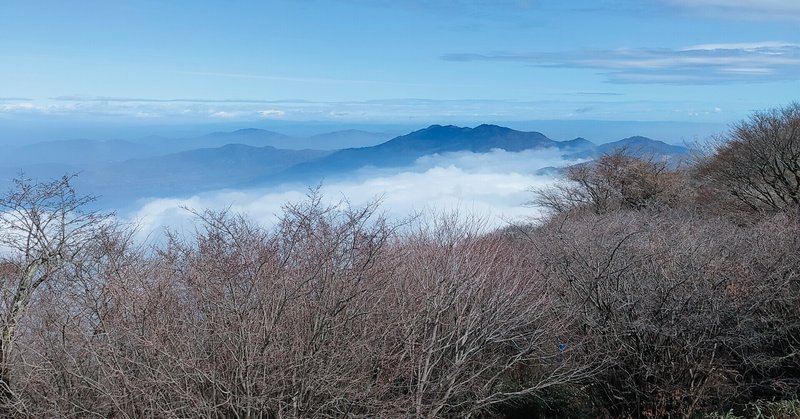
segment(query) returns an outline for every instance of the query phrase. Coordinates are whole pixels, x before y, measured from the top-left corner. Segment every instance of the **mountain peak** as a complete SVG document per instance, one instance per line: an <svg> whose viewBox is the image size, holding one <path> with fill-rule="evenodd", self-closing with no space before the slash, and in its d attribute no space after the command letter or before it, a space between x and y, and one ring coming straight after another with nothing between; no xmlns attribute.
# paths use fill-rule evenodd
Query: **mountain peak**
<svg viewBox="0 0 800 419"><path fill-rule="evenodd" d="M445 130L460 129L458 130L464 129L464 128L453 125L447 125L433 124L426 128L421 129L416 132L425 131L432 131Z"/></svg>
<svg viewBox="0 0 800 419"><path fill-rule="evenodd" d="M481 136L504 135L511 133L522 133L521 131L517 131L510 128L500 126L492 124L482 124L473 128L467 127L461 127L454 125L443 125L435 124L410 134L422 134L428 136L432 135L435 136L441 135L450 136L460 136L464 135Z"/></svg>
<svg viewBox="0 0 800 419"><path fill-rule="evenodd" d="M629 143L650 143L657 142L657 140L642 136L631 136L618 141L620 142Z"/></svg>
<svg viewBox="0 0 800 419"><path fill-rule="evenodd" d="M595 147L595 144L588 140L582 137L578 137L571 140L561 142L561 147L568 148L588 148Z"/></svg>
<svg viewBox="0 0 800 419"><path fill-rule="evenodd" d="M639 157L644 157L654 155L672 156L685 155L690 151L685 147L666 143L665 142L641 136L631 136L615 142L603 144L598 147L601 152L608 153L623 149L627 154Z"/></svg>
<svg viewBox="0 0 800 419"><path fill-rule="evenodd" d="M540 148L556 146L555 142L538 132L525 132L490 124L483 124L473 128L450 125L433 125L406 135L398 137L378 146L382 150L392 149L399 153L414 150L414 158L418 157L423 153L436 153L460 151L487 152L493 149L502 149L508 151L519 151L534 148Z"/></svg>

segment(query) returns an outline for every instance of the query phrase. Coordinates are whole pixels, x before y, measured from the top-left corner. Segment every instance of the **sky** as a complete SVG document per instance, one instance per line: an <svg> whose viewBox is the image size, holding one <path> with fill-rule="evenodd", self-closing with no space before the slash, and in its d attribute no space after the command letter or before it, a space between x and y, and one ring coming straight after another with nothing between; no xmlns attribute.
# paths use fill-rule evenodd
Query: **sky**
<svg viewBox="0 0 800 419"><path fill-rule="evenodd" d="M727 125L759 110L781 106L798 99L800 88L800 3L796 0L206 0L74 0L0 0L0 134L17 133L48 123L78 126L88 130L99 125L142 126L219 123L251 125L257 122L407 123L412 124L554 120L649 121Z"/></svg>

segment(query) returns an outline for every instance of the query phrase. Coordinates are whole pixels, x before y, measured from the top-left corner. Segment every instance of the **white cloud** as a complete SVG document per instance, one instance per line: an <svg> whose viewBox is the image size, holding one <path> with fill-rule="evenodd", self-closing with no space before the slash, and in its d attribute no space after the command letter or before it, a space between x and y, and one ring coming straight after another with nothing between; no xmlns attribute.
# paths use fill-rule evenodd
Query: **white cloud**
<svg viewBox="0 0 800 419"><path fill-rule="evenodd" d="M271 109L269 110L261 110L257 112L262 118L281 118L285 116L286 112L281 110L277 110Z"/></svg>
<svg viewBox="0 0 800 419"><path fill-rule="evenodd" d="M237 113L233 112L223 111L215 111L210 114L211 117L216 118L228 119L233 118L237 116Z"/></svg>
<svg viewBox="0 0 800 419"><path fill-rule="evenodd" d="M541 67L572 68L588 68L608 71L606 80L616 83L704 84L715 84L761 82L780 80L800 80L800 44L772 41L762 42L725 44L705 44L676 49L666 48L631 48L608 50L596 50L550 53L502 53L480 54L473 53L447 54L441 58L450 61L491 61L522 62Z"/></svg>
<svg viewBox="0 0 800 419"><path fill-rule="evenodd" d="M380 122L415 122L421 125L432 123L462 123L571 118L579 114L581 119L601 119L660 120L671 108L688 106L693 101L675 102L608 100L603 95L566 92L562 99L524 101L469 99L458 100L394 99L359 101L314 101L302 100L260 101L241 99L159 99L112 97L65 96L41 100L0 102L0 114L43 116L71 116L101 118L143 118L180 123L215 120L252 122L267 119L278 119L290 121L319 121ZM585 95L596 99L586 100ZM575 109L583 110L576 114Z"/></svg>
<svg viewBox="0 0 800 419"><path fill-rule="evenodd" d="M768 41L764 42L734 43L721 43L705 44L693 45L679 50L683 51L704 50L730 50L755 51L767 49L780 49L786 47L798 47L800 44L781 41Z"/></svg>
<svg viewBox="0 0 800 419"><path fill-rule="evenodd" d="M464 213L485 217L490 226L500 227L510 220L517 220L538 214L537 210L523 205L530 197L526 190L532 186L540 186L554 182L555 177L535 174L541 168L576 163L562 160L559 150L530 150L517 153L496 150L489 153L455 153L422 157L413 166L400 170L387 170L364 169L355 174L351 179L324 184L322 190L327 200L335 202L344 198L355 204L362 204L381 197L383 209L391 216L399 219L427 209L458 209ZM186 232L193 216L181 207L197 209L229 209L243 213L268 226L276 222L282 204L302 200L306 191L299 188L271 188L265 189L208 192L185 199L164 198L148 201L133 214L132 218L140 223L143 234L150 234L168 225Z"/></svg>
<svg viewBox="0 0 800 419"><path fill-rule="evenodd" d="M0 104L0 111L10 112L17 111L45 111L46 108L35 104L30 102L22 102L19 103Z"/></svg>

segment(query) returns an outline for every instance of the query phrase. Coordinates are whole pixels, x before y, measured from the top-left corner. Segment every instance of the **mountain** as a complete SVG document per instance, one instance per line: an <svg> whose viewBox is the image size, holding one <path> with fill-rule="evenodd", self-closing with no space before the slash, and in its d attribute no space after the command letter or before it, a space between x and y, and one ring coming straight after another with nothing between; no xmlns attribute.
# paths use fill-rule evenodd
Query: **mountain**
<svg viewBox="0 0 800 419"><path fill-rule="evenodd" d="M347 147L371 146L385 141L390 138L390 134L369 132L358 130L344 130L318 134L307 138L295 137L257 128L246 128L230 132L216 132L201 136L185 138L170 138L153 136L132 140L106 139L75 139L37 142L25 145L0 147L0 168L19 168L23 166L52 164L79 167L104 165L113 162L153 157L204 148L218 148L228 144L238 144L260 147L268 146L280 149L299 150L307 149L326 150L335 150Z"/></svg>
<svg viewBox="0 0 800 419"><path fill-rule="evenodd" d="M272 131L254 128L247 128L229 132L216 132L197 137L181 138L148 137L137 141L143 144L156 147L164 153L174 153L204 148L218 148L228 144L238 144L256 147L263 147L268 146L278 148L288 148L295 149L308 147L297 147L302 140Z"/></svg>
<svg viewBox="0 0 800 419"><path fill-rule="evenodd" d="M314 135L303 139L303 145L308 148L320 150L336 150L344 148L365 147L376 145L384 142L392 138L392 135L385 133L378 133L352 129L349 129Z"/></svg>
<svg viewBox="0 0 800 419"><path fill-rule="evenodd" d="M616 141L602 144L592 147L586 147L580 150L566 155L569 159L589 159L594 158L620 150L624 150L626 154L637 157L663 159L676 161L687 158L690 153L689 149L681 146L668 144L660 141L641 136L635 136ZM584 140L579 138L571 141Z"/></svg>
<svg viewBox="0 0 800 419"><path fill-rule="evenodd" d="M428 155L452 152L464 152L483 153L498 149L514 152L533 149L555 148L562 151L562 157L567 160L587 160L622 149L629 154L641 157L664 159L677 164L691 152L687 148L640 136L626 138L618 141L597 145L582 137L566 141L555 141L538 132L525 132L495 125L484 124L474 128L436 125L401 136L375 146L339 150L321 158L296 165L268 179L259 179L256 184L278 181L294 181L315 183L325 178L346 176L358 169L366 167L386 168L411 166L416 159ZM558 172L559 168L551 168L549 173Z"/></svg>
<svg viewBox="0 0 800 419"><path fill-rule="evenodd" d="M631 137L610 143L597 145L581 137L566 141L554 141L541 133L520 131L495 125L484 124L473 128L465 127L434 125L382 142L384 134L353 130L339 131L313 136L306 140L260 129L251 128L228 132L218 132L194 138L173 139L150 137L134 141L110 140L74 140L41 143L9 149L9 153L0 153L0 174L5 182L23 171L31 178L52 178L68 173L80 173L75 184L83 193L101 195L101 202L107 205L129 203L136 199L151 196L182 196L208 190L244 187L260 187L285 183L316 184L327 178L353 176L357 170L366 167L407 170L422 156L460 152L485 153L498 149L513 152L541 149L558 149L564 159L586 160L624 148L628 154L671 159L686 156L690 150L644 137ZM313 145L323 149L337 143L356 143L360 141L373 145L335 150L298 149L302 146Z"/></svg>
<svg viewBox="0 0 800 419"><path fill-rule="evenodd" d="M568 149L570 148L578 150L589 150L596 147L593 142L581 137L579 137L572 140L564 141L560 142L559 148L564 149Z"/></svg>
<svg viewBox="0 0 800 419"><path fill-rule="evenodd" d="M315 150L283 150L268 146L256 147L240 144L229 144L221 147L198 149L144 159L134 159L86 171L77 178L76 185L89 193L100 195L103 202L116 202L148 196L174 196L195 193L207 190L227 188L259 178L264 178L300 163L326 156L330 152Z"/></svg>
<svg viewBox="0 0 800 419"><path fill-rule="evenodd" d="M690 150L684 146L672 145L645 137L639 136L633 136L614 142L602 144L597 147L599 153L604 154L618 150L623 149L630 155L641 157L655 156L676 156L687 155Z"/></svg>
<svg viewBox="0 0 800 419"><path fill-rule="evenodd" d="M298 150L306 149L327 150L336 150L348 147L358 147L369 146L381 143L390 138L390 134L382 133L377 133L359 130L342 130L318 134L308 137L297 137L257 128L247 128L229 132L217 132L197 137L172 139L160 137L151 137L138 140L139 143L158 147L171 152L177 152L200 148L214 148L229 144L240 144L258 147L269 146L281 149Z"/></svg>
<svg viewBox="0 0 800 419"><path fill-rule="evenodd" d="M365 166L384 167L400 167L410 165L417 159L427 155L451 152L465 152L483 153L498 149L515 152L531 149L556 147L566 149L579 149L593 144L585 140L581 141L561 143L550 139L538 132L524 132L494 125L483 124L474 128L434 125L393 139L381 144L369 147L342 149L322 158L297 165L282 175L288 178L314 179L339 173L345 173Z"/></svg>
<svg viewBox="0 0 800 419"><path fill-rule="evenodd" d="M556 147L558 143L537 132L524 132L494 125L483 124L474 128L435 125L391 140L371 148L377 151L389 151L418 157L429 154L459 151L467 151L479 153L491 151L493 149L502 149L508 151L520 151L535 148Z"/></svg>

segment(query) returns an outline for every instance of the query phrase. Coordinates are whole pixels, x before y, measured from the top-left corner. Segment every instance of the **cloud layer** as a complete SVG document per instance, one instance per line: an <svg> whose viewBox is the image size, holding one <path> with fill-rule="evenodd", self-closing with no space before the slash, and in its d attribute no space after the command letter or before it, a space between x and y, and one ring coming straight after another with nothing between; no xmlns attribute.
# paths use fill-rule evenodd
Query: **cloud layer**
<svg viewBox="0 0 800 419"><path fill-rule="evenodd" d="M398 99L332 102L328 101L179 98L171 99L111 97L64 96L41 100L19 99L0 101L0 117L72 117L108 119L132 119L136 121L194 122L215 121L246 121L251 122L263 120L355 122L414 122L423 125L427 123L479 123L497 121L560 119L671 120L713 110L719 104L690 101L656 101L626 100L623 94L611 92L565 92L562 99L520 101L508 100L448 100ZM488 59L471 56L456 59Z"/></svg>
<svg viewBox="0 0 800 419"><path fill-rule="evenodd" d="M490 227L500 227L511 221L536 215L538 211L523 204L531 198L526 191L530 186L541 186L555 181L554 177L535 173L541 168L576 163L562 160L559 150L530 150L517 153L496 150L489 153L473 153L465 152L422 157L413 166L400 170L380 170L364 169L354 175L351 180L328 183L321 187L326 199L334 202L345 199L354 204L362 204L378 198L389 215L398 219L431 209L440 210L453 210L486 218ZM266 226L275 223L284 203L301 201L307 192L301 188L279 188L209 192L185 199L167 198L153 199L143 204L130 218L140 224L143 236L156 234L166 226L185 231L190 228L192 215L182 207L197 209L226 209L246 214Z"/></svg>
<svg viewBox="0 0 800 419"><path fill-rule="evenodd" d="M484 61L519 62L541 67L598 69L605 72L608 82L615 83L703 84L717 84L759 82L782 80L800 80L800 44L780 42L763 42L757 43L713 44L691 46L679 49L657 48L635 48L608 50L592 50L557 53L455 53L442 56L446 61Z"/></svg>

